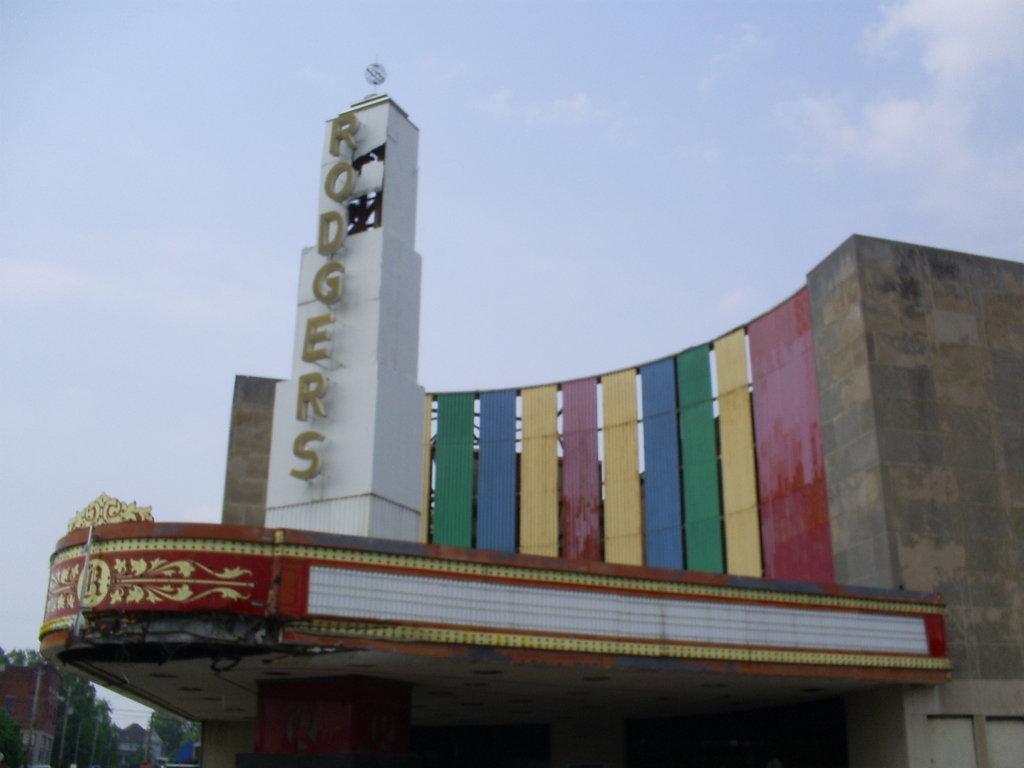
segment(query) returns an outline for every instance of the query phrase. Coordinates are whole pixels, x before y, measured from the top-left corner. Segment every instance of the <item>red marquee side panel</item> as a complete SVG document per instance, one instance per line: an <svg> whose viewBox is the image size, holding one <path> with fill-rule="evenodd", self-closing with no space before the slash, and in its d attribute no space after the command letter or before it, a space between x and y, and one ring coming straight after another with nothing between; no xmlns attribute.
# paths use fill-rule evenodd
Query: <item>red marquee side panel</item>
<svg viewBox="0 0 1024 768"><path fill-rule="evenodd" d="M805 288L789 300L748 326L753 385L753 404L765 577L831 583L834 576L823 447L821 439L819 402L808 292Z"/></svg>

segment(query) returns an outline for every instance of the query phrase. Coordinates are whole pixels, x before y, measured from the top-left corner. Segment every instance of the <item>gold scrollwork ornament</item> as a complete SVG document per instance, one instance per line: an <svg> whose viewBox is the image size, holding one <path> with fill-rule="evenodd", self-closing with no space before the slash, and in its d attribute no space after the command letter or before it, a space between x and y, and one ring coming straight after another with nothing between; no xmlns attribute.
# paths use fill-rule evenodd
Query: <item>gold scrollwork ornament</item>
<svg viewBox="0 0 1024 768"><path fill-rule="evenodd" d="M116 523L135 522L154 522L150 507L138 507L134 502L129 504L101 493L94 501L80 511L69 521L67 529L69 533L74 530Z"/></svg>

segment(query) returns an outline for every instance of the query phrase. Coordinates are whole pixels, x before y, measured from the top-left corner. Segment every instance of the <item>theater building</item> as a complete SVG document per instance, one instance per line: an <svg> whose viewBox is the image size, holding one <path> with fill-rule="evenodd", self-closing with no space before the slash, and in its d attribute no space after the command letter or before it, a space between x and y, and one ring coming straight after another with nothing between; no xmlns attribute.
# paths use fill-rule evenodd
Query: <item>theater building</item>
<svg viewBox="0 0 1024 768"><path fill-rule="evenodd" d="M54 736L56 731L61 682L56 670L45 664L22 665L6 664L0 660L0 699L5 713L20 729L21 737L29 764L34 765L49 763L53 749Z"/></svg>
<svg viewBox="0 0 1024 768"><path fill-rule="evenodd" d="M301 255L293 375L285 381L239 376L235 387L222 525L175 523L172 516L102 496L75 516L53 554L41 643L45 656L138 701L203 723L203 765L215 768L297 766L494 766L501 768L783 767L865 768L933 766L1020 767L1024 748L1024 265L855 235L804 276L793 275L793 296L717 338L623 370L505 391L424 393L417 383L420 258L414 248L417 130L397 104L381 95L356 104L326 126L317 243Z"/></svg>

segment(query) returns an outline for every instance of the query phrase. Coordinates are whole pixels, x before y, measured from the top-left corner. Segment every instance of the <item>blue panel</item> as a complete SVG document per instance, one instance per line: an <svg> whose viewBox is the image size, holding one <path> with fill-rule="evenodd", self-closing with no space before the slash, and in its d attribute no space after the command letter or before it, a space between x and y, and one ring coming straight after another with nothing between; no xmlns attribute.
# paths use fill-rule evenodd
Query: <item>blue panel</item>
<svg viewBox="0 0 1024 768"><path fill-rule="evenodd" d="M642 387L644 462L644 509L645 557L647 566L684 568L678 424L676 397L675 364L673 359L667 359L640 367Z"/></svg>
<svg viewBox="0 0 1024 768"><path fill-rule="evenodd" d="M516 548L516 454L515 445L516 390L489 392L480 394L480 422L478 504L476 546L480 548L514 552Z"/></svg>

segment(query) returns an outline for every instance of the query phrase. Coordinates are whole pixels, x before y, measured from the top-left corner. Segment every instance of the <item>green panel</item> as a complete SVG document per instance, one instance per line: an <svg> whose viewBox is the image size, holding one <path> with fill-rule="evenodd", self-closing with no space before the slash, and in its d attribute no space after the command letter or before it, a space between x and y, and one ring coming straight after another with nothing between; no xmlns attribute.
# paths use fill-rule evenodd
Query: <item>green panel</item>
<svg viewBox="0 0 1024 768"><path fill-rule="evenodd" d="M682 450L684 518L686 550L686 565L689 570L720 573L724 572L724 554L719 486L717 441L712 401L710 361L710 345L704 345L681 353L676 359Z"/></svg>
<svg viewBox="0 0 1024 768"><path fill-rule="evenodd" d="M475 394L471 393L437 395L438 423L435 446L436 475L432 541L437 544L468 547L472 546L473 514L474 411Z"/></svg>

